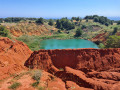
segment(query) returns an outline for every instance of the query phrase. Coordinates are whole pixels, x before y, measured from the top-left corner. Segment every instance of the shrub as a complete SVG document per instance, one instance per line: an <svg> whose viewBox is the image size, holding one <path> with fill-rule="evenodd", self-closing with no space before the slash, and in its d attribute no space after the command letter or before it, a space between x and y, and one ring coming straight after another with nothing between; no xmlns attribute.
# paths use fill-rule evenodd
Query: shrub
<svg viewBox="0 0 120 90"><path fill-rule="evenodd" d="M86 25L82 25L81 29L86 29L88 27Z"/></svg>
<svg viewBox="0 0 120 90"><path fill-rule="evenodd" d="M39 24L44 24L44 19L42 18L38 18L40 19L36 20L36 23Z"/></svg>
<svg viewBox="0 0 120 90"><path fill-rule="evenodd" d="M18 82L14 82L11 86L7 87L10 89L15 89L19 87L20 86L22 85Z"/></svg>
<svg viewBox="0 0 120 90"><path fill-rule="evenodd" d="M76 21L79 21L81 19L78 17L77 16Z"/></svg>
<svg viewBox="0 0 120 90"><path fill-rule="evenodd" d="M82 32L81 28L78 28L76 31L75 37L78 37L82 35Z"/></svg>
<svg viewBox="0 0 120 90"><path fill-rule="evenodd" d="M112 35L115 35L117 33L118 29L119 28L115 27L112 33Z"/></svg>
<svg viewBox="0 0 120 90"><path fill-rule="evenodd" d="M106 45L106 48L120 48L120 36L113 35L111 36L107 39Z"/></svg>
<svg viewBox="0 0 120 90"><path fill-rule="evenodd" d="M62 33L60 29L56 32L61 33Z"/></svg>
<svg viewBox="0 0 120 90"><path fill-rule="evenodd" d="M62 29L70 30L75 28L75 25L71 22L70 21L70 20L66 18L62 18L62 19L59 20L59 18L56 22L56 28L60 29L64 30Z"/></svg>
<svg viewBox="0 0 120 90"><path fill-rule="evenodd" d="M33 87L37 87L39 83L38 80L36 83L35 81L32 85Z"/></svg>
<svg viewBox="0 0 120 90"><path fill-rule="evenodd" d="M51 26L55 25L54 24L54 21L51 19L50 19L48 24Z"/></svg>
<svg viewBox="0 0 120 90"><path fill-rule="evenodd" d="M120 25L120 21L118 21L117 24Z"/></svg>
<svg viewBox="0 0 120 90"><path fill-rule="evenodd" d="M105 23L106 26L109 26L109 23Z"/></svg>
<svg viewBox="0 0 120 90"><path fill-rule="evenodd" d="M0 18L0 23L3 23L4 19L2 18Z"/></svg>
<svg viewBox="0 0 120 90"><path fill-rule="evenodd" d="M41 70L37 70L33 72L33 74L32 78L37 81L39 81L41 77L42 73Z"/></svg>
<svg viewBox="0 0 120 90"><path fill-rule="evenodd" d="M7 27L1 26L0 27L0 35L4 37L8 37L9 33L9 31L5 28Z"/></svg>
<svg viewBox="0 0 120 90"><path fill-rule="evenodd" d="M64 69L63 68L59 68L60 71L64 71Z"/></svg>
<svg viewBox="0 0 120 90"><path fill-rule="evenodd" d="M97 46L100 48L105 48L104 44L102 43L101 43Z"/></svg>
<svg viewBox="0 0 120 90"><path fill-rule="evenodd" d="M46 90L45 87L40 87L42 86L38 87L38 90ZM49 89L48 88L48 90L49 90Z"/></svg>
<svg viewBox="0 0 120 90"><path fill-rule="evenodd" d="M86 19L86 23L87 22L90 20Z"/></svg>
<svg viewBox="0 0 120 90"><path fill-rule="evenodd" d="M99 22L99 18L97 17L95 17L94 20L94 22Z"/></svg>

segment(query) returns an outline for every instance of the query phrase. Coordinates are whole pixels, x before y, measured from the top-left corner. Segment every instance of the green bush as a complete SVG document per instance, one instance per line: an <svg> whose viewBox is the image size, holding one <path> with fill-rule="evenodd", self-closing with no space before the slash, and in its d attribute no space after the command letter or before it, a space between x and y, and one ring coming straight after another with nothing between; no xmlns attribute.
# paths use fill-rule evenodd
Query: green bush
<svg viewBox="0 0 120 90"><path fill-rule="evenodd" d="M44 87L40 87L42 86L38 87L38 90L46 90L46 88ZM47 90L49 90L48 88Z"/></svg>
<svg viewBox="0 0 120 90"><path fill-rule="evenodd" d="M109 26L109 23L106 22L105 25L108 26Z"/></svg>
<svg viewBox="0 0 120 90"><path fill-rule="evenodd" d="M105 49L105 45L102 43L101 42L98 46L98 47L103 49L104 47Z"/></svg>
<svg viewBox="0 0 120 90"><path fill-rule="evenodd" d="M0 35L4 37L8 37L9 35L9 31L5 28L7 27L1 26L0 27Z"/></svg>
<svg viewBox="0 0 120 90"><path fill-rule="evenodd" d="M32 85L33 87L37 87L39 83L38 80L36 83L35 81Z"/></svg>
<svg viewBox="0 0 120 90"><path fill-rule="evenodd" d="M58 19L56 22L56 28L60 29L64 30L62 29L70 30L75 28L75 27L74 23L70 22L70 20L66 18L61 18L63 19Z"/></svg>
<svg viewBox="0 0 120 90"><path fill-rule="evenodd" d="M50 19L48 24L51 26L55 25L54 24L54 21L51 19Z"/></svg>
<svg viewBox="0 0 120 90"><path fill-rule="evenodd" d="M90 20L86 19L86 23L87 22Z"/></svg>
<svg viewBox="0 0 120 90"><path fill-rule="evenodd" d="M60 71L64 71L64 69L63 68L59 68Z"/></svg>
<svg viewBox="0 0 120 90"><path fill-rule="evenodd" d="M117 23L117 25L120 25L120 19Z"/></svg>
<svg viewBox="0 0 120 90"><path fill-rule="evenodd" d="M112 33L112 35L115 35L117 33L118 29L118 27L115 27Z"/></svg>
<svg viewBox="0 0 120 90"><path fill-rule="evenodd" d="M0 18L0 23L3 23L4 19L2 18Z"/></svg>
<svg viewBox="0 0 120 90"><path fill-rule="evenodd" d="M56 32L61 33L62 33L60 29Z"/></svg>
<svg viewBox="0 0 120 90"><path fill-rule="evenodd" d="M86 25L82 25L81 29L86 29L88 27Z"/></svg>
<svg viewBox="0 0 120 90"><path fill-rule="evenodd" d="M94 20L94 22L99 22L99 18L97 17L95 17Z"/></svg>
<svg viewBox="0 0 120 90"><path fill-rule="evenodd" d="M76 30L75 37L78 37L82 35L82 31L81 28L79 28Z"/></svg>
<svg viewBox="0 0 120 90"><path fill-rule="evenodd" d="M120 36L113 35L111 36L107 39L106 45L106 48L120 48Z"/></svg>
<svg viewBox="0 0 120 90"><path fill-rule="evenodd" d="M77 16L76 21L79 21L81 19L78 17Z"/></svg>
<svg viewBox="0 0 120 90"><path fill-rule="evenodd" d="M20 86L22 85L18 82L14 82L11 86L7 87L10 89L15 89L19 87Z"/></svg>
<svg viewBox="0 0 120 90"><path fill-rule="evenodd" d="M44 24L44 19L42 18L38 18L40 19L36 20L36 23L39 24Z"/></svg>
<svg viewBox="0 0 120 90"><path fill-rule="evenodd" d="M37 81L39 81L41 77L42 73L41 70L35 70L33 73L33 74L32 78Z"/></svg>

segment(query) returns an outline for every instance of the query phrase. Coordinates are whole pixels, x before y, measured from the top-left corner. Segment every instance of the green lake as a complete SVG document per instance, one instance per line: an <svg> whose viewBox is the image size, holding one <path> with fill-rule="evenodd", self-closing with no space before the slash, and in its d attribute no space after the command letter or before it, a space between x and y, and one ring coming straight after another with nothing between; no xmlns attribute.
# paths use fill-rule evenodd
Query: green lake
<svg viewBox="0 0 120 90"><path fill-rule="evenodd" d="M84 48L98 48L98 46L94 43L90 41L81 39L68 39L64 40L54 39L48 39L46 40L42 40L40 43L40 49L47 49L45 50L52 49L71 49Z"/></svg>

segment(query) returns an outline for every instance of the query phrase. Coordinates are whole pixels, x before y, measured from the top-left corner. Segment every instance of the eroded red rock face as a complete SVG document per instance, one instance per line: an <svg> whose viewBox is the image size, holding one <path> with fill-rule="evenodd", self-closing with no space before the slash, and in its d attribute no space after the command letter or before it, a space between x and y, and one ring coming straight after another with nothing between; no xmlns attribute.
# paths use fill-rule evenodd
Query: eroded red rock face
<svg viewBox="0 0 120 90"><path fill-rule="evenodd" d="M51 60L51 56L50 58L49 53L44 50L41 50L41 52L36 51L33 53L31 55L27 61L25 62L25 66L29 67L27 68L31 68L34 69L32 68L37 69L42 69L49 72L54 73L58 71L58 70L53 64Z"/></svg>
<svg viewBox="0 0 120 90"><path fill-rule="evenodd" d="M77 49L71 50L73 49L59 50L43 50L35 51L31 56L26 62L25 65L27 66L31 65L32 67L36 67L34 66L38 65L38 67L42 69L39 64L43 64L41 65L44 66L48 65L48 67L52 65L53 65L58 68L65 68L65 66L68 66L75 69L84 69L84 68L96 70L98 71L103 70L107 70L111 68L115 68L120 67L120 49L118 48L116 49Z"/></svg>
<svg viewBox="0 0 120 90"><path fill-rule="evenodd" d="M71 88L74 90L81 90L79 89L86 90L119 90L119 86L120 86L119 82L120 78L119 76L120 72L120 49L119 48L115 49L77 49L71 50L73 49L59 50L41 50L33 52L29 59L25 62L25 66L35 69L34 68L42 69L53 74L57 77L61 78L65 83L66 89L71 90ZM59 68L64 68L64 71L60 71Z"/></svg>
<svg viewBox="0 0 120 90"><path fill-rule="evenodd" d="M10 75L11 74L16 73L14 72L19 71L25 69L24 64L24 63L28 58L31 54L32 52L28 47L27 45L22 42L15 40L11 40L8 38L7 38L3 37L5 38L0 38L0 79L2 79Z"/></svg>

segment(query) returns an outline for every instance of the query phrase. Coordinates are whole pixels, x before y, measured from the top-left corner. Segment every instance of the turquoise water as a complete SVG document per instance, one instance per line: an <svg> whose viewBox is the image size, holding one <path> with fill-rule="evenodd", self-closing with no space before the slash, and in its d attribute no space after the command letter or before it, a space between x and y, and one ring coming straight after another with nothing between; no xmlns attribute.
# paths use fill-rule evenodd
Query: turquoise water
<svg viewBox="0 0 120 90"><path fill-rule="evenodd" d="M68 39L64 40L52 39L47 39L49 40L44 40L40 42L40 49L47 49L45 50L52 49L71 49L84 48L98 48L96 44L90 41L81 39Z"/></svg>

